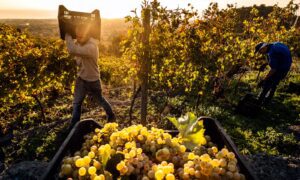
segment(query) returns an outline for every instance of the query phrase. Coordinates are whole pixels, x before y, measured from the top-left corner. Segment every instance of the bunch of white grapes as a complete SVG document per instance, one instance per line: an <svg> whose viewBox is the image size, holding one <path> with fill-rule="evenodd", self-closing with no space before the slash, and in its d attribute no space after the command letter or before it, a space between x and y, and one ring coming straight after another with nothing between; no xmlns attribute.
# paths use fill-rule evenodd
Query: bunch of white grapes
<svg viewBox="0 0 300 180"><path fill-rule="evenodd" d="M118 131L118 124L114 123L108 123L102 129L96 128L95 131L84 136L85 140L80 151L75 152L73 157L68 156L63 159L60 172L59 177L65 179L76 179L83 180L87 179L96 180L110 180L120 178L150 180L170 180L181 179L185 180L194 179L230 179L241 180L246 179L244 175L240 173L237 164L237 160L234 153L230 152L225 148L220 150L211 142L209 136L205 136L207 143L204 147L200 145L189 151L184 144L181 137L173 137L168 133L161 129L154 128L148 129L141 125L133 125ZM109 163L115 166L108 168ZM113 159L117 162L108 162Z"/></svg>

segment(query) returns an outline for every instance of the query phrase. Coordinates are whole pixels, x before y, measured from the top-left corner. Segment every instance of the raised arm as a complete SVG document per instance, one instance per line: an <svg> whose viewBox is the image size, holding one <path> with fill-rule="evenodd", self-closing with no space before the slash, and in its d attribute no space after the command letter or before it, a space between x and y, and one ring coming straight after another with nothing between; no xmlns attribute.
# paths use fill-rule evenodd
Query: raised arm
<svg viewBox="0 0 300 180"><path fill-rule="evenodd" d="M68 50L71 55L79 56L90 57L95 57L97 52L97 47L93 44L88 43L84 45L80 46L80 45L75 44L71 36L72 35L66 34L65 38L67 47Z"/></svg>

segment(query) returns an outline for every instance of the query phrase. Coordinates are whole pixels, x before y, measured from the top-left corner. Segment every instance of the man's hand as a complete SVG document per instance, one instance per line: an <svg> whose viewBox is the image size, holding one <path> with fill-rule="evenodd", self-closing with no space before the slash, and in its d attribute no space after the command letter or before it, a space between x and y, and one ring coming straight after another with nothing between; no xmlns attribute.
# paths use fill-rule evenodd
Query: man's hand
<svg viewBox="0 0 300 180"><path fill-rule="evenodd" d="M69 33L65 33L65 39L70 38L72 39L72 37Z"/></svg>
<svg viewBox="0 0 300 180"><path fill-rule="evenodd" d="M260 72L261 70L261 72L265 70L265 69L268 64L266 63L262 65L261 65L259 69Z"/></svg>
<svg viewBox="0 0 300 180"><path fill-rule="evenodd" d="M271 69L265 78L265 80L268 79L274 75L277 70L275 69Z"/></svg>
<svg viewBox="0 0 300 180"><path fill-rule="evenodd" d="M68 48L69 46L69 45L74 43L74 41L72 37L69 33L66 33L65 35L65 39L67 46Z"/></svg>

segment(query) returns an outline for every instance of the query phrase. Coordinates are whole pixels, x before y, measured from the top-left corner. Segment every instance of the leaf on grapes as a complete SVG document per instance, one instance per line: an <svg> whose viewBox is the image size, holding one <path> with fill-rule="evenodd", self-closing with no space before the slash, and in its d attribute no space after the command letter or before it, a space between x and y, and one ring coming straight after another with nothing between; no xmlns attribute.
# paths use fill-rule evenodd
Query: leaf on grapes
<svg viewBox="0 0 300 180"><path fill-rule="evenodd" d="M178 130L179 131L179 135L183 138L183 142L186 147L192 151L195 146L206 144L206 140L204 136L205 128L204 130L203 120L199 121L195 115L195 114L192 113L190 112L185 115L184 116L177 119L174 117L168 117L168 118L174 125Z"/></svg>
<svg viewBox="0 0 300 180"><path fill-rule="evenodd" d="M103 165L105 167L107 163L110 158L110 151L106 151L102 154L101 158L101 162Z"/></svg>
<svg viewBox="0 0 300 180"><path fill-rule="evenodd" d="M190 140L188 142L190 143L188 143L185 141L183 142L186 147L191 150L193 150L196 146L201 145L202 145L206 144L206 140L204 136L205 129L201 129L193 133L191 133L186 136L185 135L185 139L186 139Z"/></svg>
<svg viewBox="0 0 300 180"><path fill-rule="evenodd" d="M173 123L174 126L178 129L179 128L179 124L176 118L174 117L167 117L168 120Z"/></svg>

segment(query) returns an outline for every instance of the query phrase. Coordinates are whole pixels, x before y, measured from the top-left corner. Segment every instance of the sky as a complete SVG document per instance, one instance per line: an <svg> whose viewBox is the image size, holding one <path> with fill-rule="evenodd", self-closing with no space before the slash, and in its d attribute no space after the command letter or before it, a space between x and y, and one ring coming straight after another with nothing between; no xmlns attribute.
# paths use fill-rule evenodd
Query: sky
<svg viewBox="0 0 300 180"><path fill-rule="evenodd" d="M130 15L130 11L136 8L139 8L142 0L0 0L0 19L23 19L34 18L32 19L57 18L58 7L60 4L64 5L67 9L75 11L90 12L95 9L99 9L102 18L122 18L128 15ZM197 9L201 12L208 7L210 2L217 2L221 8L226 7L226 4L235 4L239 7L244 6L250 6L255 4L259 5L261 4L272 5L277 4L282 7L287 5L290 0L263 0L265 1L257 0L204 0L158 0L162 5L172 9L179 7L187 7L187 4L190 3ZM300 4L300 0L295 0L295 2L299 1Z"/></svg>

